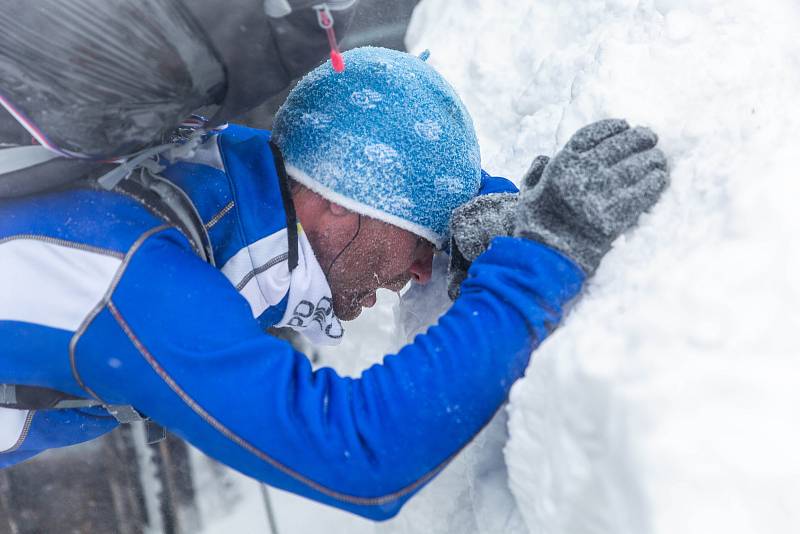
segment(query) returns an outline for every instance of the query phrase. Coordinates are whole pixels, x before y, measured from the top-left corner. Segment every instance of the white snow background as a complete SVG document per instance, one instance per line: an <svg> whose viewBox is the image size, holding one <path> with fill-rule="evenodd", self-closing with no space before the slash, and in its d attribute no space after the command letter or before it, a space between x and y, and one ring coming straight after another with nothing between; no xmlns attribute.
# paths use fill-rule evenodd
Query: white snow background
<svg viewBox="0 0 800 534"><path fill-rule="evenodd" d="M641 218L639 228L618 240L562 327L537 350L525 377L514 386L508 407L461 456L390 522L375 524L271 489L281 534L300 532L353 533L658 533L800 533L800 363L800 278L800 223L795 206L800 200L800 45L795 30L800 22L800 3L792 0L422 0L406 37L411 51L432 50L430 61L460 93L476 124L486 170L518 181L535 154L554 154L580 126L605 117L621 117L655 129L670 160L672 184L657 207ZM323 362L351 375L403 343L409 334L433 317L409 317L409 301L397 306L394 296L381 295L378 306L353 324L343 346L323 354ZM233 513L212 523L206 532L266 532L257 485L241 481L244 500ZM425 310L447 304L434 288L405 297L426 299Z"/></svg>

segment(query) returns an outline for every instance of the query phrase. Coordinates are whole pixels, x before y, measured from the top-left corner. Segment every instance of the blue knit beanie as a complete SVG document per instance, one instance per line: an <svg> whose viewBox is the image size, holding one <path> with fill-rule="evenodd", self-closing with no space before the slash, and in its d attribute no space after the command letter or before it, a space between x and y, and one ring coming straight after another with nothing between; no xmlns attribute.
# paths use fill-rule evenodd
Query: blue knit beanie
<svg viewBox="0 0 800 534"><path fill-rule="evenodd" d="M481 176L479 147L470 116L451 86L423 60L410 54L382 48L366 47L344 52L346 69L336 74L329 61L305 76L290 93L274 119L273 139L283 153L288 174L294 179L329 200L358 213L381 220L412 232L441 246L446 239L451 212L478 194Z"/></svg>

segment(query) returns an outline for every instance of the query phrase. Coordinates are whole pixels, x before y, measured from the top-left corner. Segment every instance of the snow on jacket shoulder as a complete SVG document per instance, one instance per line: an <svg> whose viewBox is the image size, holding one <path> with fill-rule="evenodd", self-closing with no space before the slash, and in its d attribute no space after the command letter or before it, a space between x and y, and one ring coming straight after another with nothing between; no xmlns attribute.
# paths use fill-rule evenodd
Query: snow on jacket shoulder
<svg viewBox="0 0 800 534"><path fill-rule="evenodd" d="M232 245L215 250L220 271L201 261L178 230L166 226L131 199L102 191L78 190L0 204L0 350L2 382L44 385L77 395L93 395L110 404L130 404L218 460L267 483L377 520L396 514L404 502L434 476L491 419L526 366L531 351L560 320L563 305L579 291L584 276L572 262L540 243L501 237L472 266L458 302L428 332L357 379L343 378L328 368L313 371L307 358L287 343L264 333L257 298L250 298L223 267L241 250L271 235L258 191L275 179L265 133L236 127L215 140L220 158L200 151L193 161L167 173L195 199L217 199L197 208L217 244L227 231ZM209 167L220 172L214 179L191 180ZM236 150L251 156L236 170ZM241 179L248 166L261 180Z"/></svg>

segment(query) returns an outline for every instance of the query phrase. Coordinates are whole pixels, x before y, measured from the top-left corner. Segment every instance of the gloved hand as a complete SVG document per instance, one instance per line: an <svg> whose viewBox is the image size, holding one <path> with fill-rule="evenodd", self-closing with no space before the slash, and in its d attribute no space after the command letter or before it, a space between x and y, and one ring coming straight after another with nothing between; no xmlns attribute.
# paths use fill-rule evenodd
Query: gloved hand
<svg viewBox="0 0 800 534"><path fill-rule="evenodd" d="M635 223L642 212L653 206L668 183L667 163L664 154L655 147L658 138L651 130L642 127L630 128L625 120L610 119L600 121L580 129L551 161L542 165L535 161L528 173L517 203L514 224L514 235L535 240L556 248L578 263L587 274L592 274L615 239L624 231Z"/></svg>
<svg viewBox="0 0 800 534"><path fill-rule="evenodd" d="M450 261L448 269L448 295L453 301L459 296L461 284L466 277L471 263L486 250L492 238L499 236L513 236L514 224L518 193L492 193L481 195L455 210L451 218L450 229ZM526 173L522 181L523 188L531 188L535 186L549 160L548 156L537 156Z"/></svg>
<svg viewBox="0 0 800 534"><path fill-rule="evenodd" d="M486 250L492 238L501 235L508 236L512 235L514 228L515 211L518 193L493 193L478 196L455 210L451 216L450 229L450 262L448 270L448 294L453 301L460 295L460 287L472 262Z"/></svg>

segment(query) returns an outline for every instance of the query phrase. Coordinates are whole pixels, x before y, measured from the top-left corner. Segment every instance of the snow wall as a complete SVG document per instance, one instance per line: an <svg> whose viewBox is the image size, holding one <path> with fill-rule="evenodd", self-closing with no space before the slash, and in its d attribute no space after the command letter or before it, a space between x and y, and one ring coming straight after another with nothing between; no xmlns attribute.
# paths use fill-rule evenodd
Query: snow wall
<svg viewBox="0 0 800 534"><path fill-rule="evenodd" d="M432 61L461 93L476 122L487 170L518 180L535 154L553 154L579 126L604 117L620 117L655 129L672 165L672 185L659 205L615 245L563 326L536 353L524 379L514 387L508 408L510 438L505 448L510 488L529 533L617 533L800 532L800 430L795 419L800 400L800 345L796 335L800 326L800 222L795 205L800 199L800 180L795 166L800 153L800 48L796 35L800 4L791 0L457 0L425 0L418 9L407 40L414 51L430 47Z"/></svg>
<svg viewBox="0 0 800 534"><path fill-rule="evenodd" d="M654 128L672 165L672 185L656 208L641 219L639 228L618 240L562 327L537 350L525 377L514 387L508 407L461 455L390 522L375 524L273 490L281 532L412 533L586 533L800 533L800 430L795 419L800 400L800 312L795 308L800 302L800 218L795 215L800 185L794 165L800 154L800 45L793 34L800 19L800 3L788 0L423 0L415 14L406 40L412 53L431 49L430 63L442 72L462 96L476 123L486 170L518 181L535 154L554 154L580 125L611 116ZM441 284L404 296L402 301L380 294L378 306L351 325L342 347L320 354L320 363L354 375L429 323L447 304Z"/></svg>

